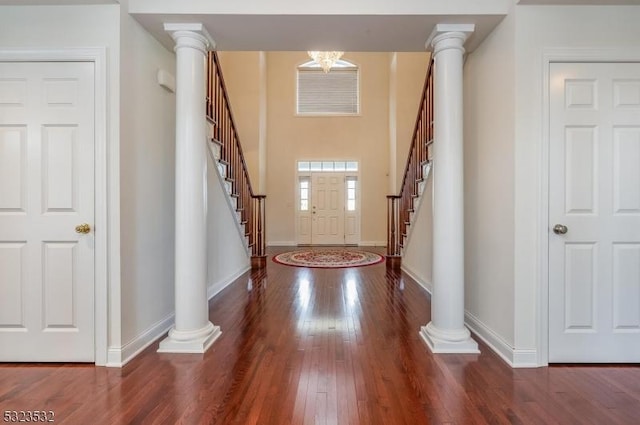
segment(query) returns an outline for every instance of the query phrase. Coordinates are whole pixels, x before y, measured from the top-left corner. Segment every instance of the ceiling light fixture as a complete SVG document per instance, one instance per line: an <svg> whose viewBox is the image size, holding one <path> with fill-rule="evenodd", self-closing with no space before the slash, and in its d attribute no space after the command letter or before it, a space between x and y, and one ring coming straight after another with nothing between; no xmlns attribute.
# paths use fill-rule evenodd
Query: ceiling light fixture
<svg viewBox="0 0 640 425"><path fill-rule="evenodd" d="M328 73L333 66L342 56L345 52L333 51L307 51L308 55L317 63L318 63L325 73Z"/></svg>

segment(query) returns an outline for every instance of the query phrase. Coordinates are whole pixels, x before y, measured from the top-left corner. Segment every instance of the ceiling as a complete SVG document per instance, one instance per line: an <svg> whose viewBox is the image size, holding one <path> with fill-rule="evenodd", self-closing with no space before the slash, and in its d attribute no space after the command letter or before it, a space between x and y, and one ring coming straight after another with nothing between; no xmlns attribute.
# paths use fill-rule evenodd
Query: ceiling
<svg viewBox="0 0 640 425"><path fill-rule="evenodd" d="M298 0L241 0L228 1L203 0L0 0L0 5L109 4L120 3L130 11L132 16L167 48L172 49L174 44L163 28L163 23L202 23L216 42L216 49L232 51L295 51L318 50L367 51L424 51L426 41L436 24L451 23L475 24L476 29L465 45L466 51L473 51L507 14L509 3L516 0L392 0L325 0L321 3ZM592 5L639 5L640 0L518 0L519 5Z"/></svg>
<svg viewBox="0 0 640 425"><path fill-rule="evenodd" d="M163 29L164 22L185 23L197 22L203 23L216 43L216 49L234 51L294 51L317 50L366 51L382 52L387 51L424 51L426 41L437 23L474 23L477 29L467 42L467 50L473 50L504 17L497 15L468 16L412 15L186 15L134 14L135 18L150 32L168 48L172 48L174 43Z"/></svg>
<svg viewBox="0 0 640 425"><path fill-rule="evenodd" d="M23 6L44 5L82 5L105 4L115 4L121 2L117 0L0 0L0 5L19 5Z"/></svg>
<svg viewBox="0 0 640 425"><path fill-rule="evenodd" d="M640 0L519 0L517 4L524 5L553 5L557 6L568 5L604 5L602 6L611 5L640 5Z"/></svg>
<svg viewBox="0 0 640 425"><path fill-rule="evenodd" d="M215 41L217 50L278 51L332 50L381 52L388 51L424 51L426 42L436 24L456 23L475 24L476 29L466 44L467 50L475 48L502 20L514 0L282 0L126 0L131 15L168 48L172 48L174 44L163 28L163 23L202 23Z"/></svg>

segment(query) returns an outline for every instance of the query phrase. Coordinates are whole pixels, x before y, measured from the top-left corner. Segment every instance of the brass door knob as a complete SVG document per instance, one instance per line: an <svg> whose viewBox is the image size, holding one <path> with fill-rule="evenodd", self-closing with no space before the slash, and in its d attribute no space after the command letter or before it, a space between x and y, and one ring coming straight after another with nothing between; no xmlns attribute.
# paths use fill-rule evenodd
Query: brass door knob
<svg viewBox="0 0 640 425"><path fill-rule="evenodd" d="M90 225L86 223L84 223L75 227L75 231L80 234L86 234L90 233L91 229Z"/></svg>
<svg viewBox="0 0 640 425"><path fill-rule="evenodd" d="M567 226L560 224L556 224L553 228L553 232L556 234L561 235L566 234L568 230Z"/></svg>

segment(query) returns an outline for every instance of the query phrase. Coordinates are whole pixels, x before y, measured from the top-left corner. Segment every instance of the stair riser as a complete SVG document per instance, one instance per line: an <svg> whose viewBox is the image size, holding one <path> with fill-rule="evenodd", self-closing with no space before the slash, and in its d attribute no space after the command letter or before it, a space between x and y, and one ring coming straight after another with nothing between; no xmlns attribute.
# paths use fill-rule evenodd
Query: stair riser
<svg viewBox="0 0 640 425"><path fill-rule="evenodd" d="M223 178L226 178L227 169L226 164L225 164L218 162L217 166L220 174Z"/></svg>
<svg viewBox="0 0 640 425"><path fill-rule="evenodd" d="M221 146L216 143L212 143L213 147L213 151L214 157L217 161L218 160L221 158Z"/></svg>
<svg viewBox="0 0 640 425"><path fill-rule="evenodd" d="M423 181L418 184L418 194L420 197L423 193L426 186L426 181Z"/></svg>

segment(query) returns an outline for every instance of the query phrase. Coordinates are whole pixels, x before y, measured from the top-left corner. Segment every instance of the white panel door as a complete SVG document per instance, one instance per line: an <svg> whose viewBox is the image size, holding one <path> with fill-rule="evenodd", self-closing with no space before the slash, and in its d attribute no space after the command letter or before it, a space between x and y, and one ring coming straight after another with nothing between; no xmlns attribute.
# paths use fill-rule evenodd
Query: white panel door
<svg viewBox="0 0 640 425"><path fill-rule="evenodd" d="M0 63L0 361L94 361L94 241L92 233L82 234L76 232L76 226L85 223L94 225L94 63Z"/></svg>
<svg viewBox="0 0 640 425"><path fill-rule="evenodd" d="M341 245L345 243L344 225L345 181L344 173L336 173L324 172L312 174L312 244L325 245Z"/></svg>
<svg viewBox="0 0 640 425"><path fill-rule="evenodd" d="M550 124L549 335L549 362L640 362L640 64L611 64L551 64Z"/></svg>

